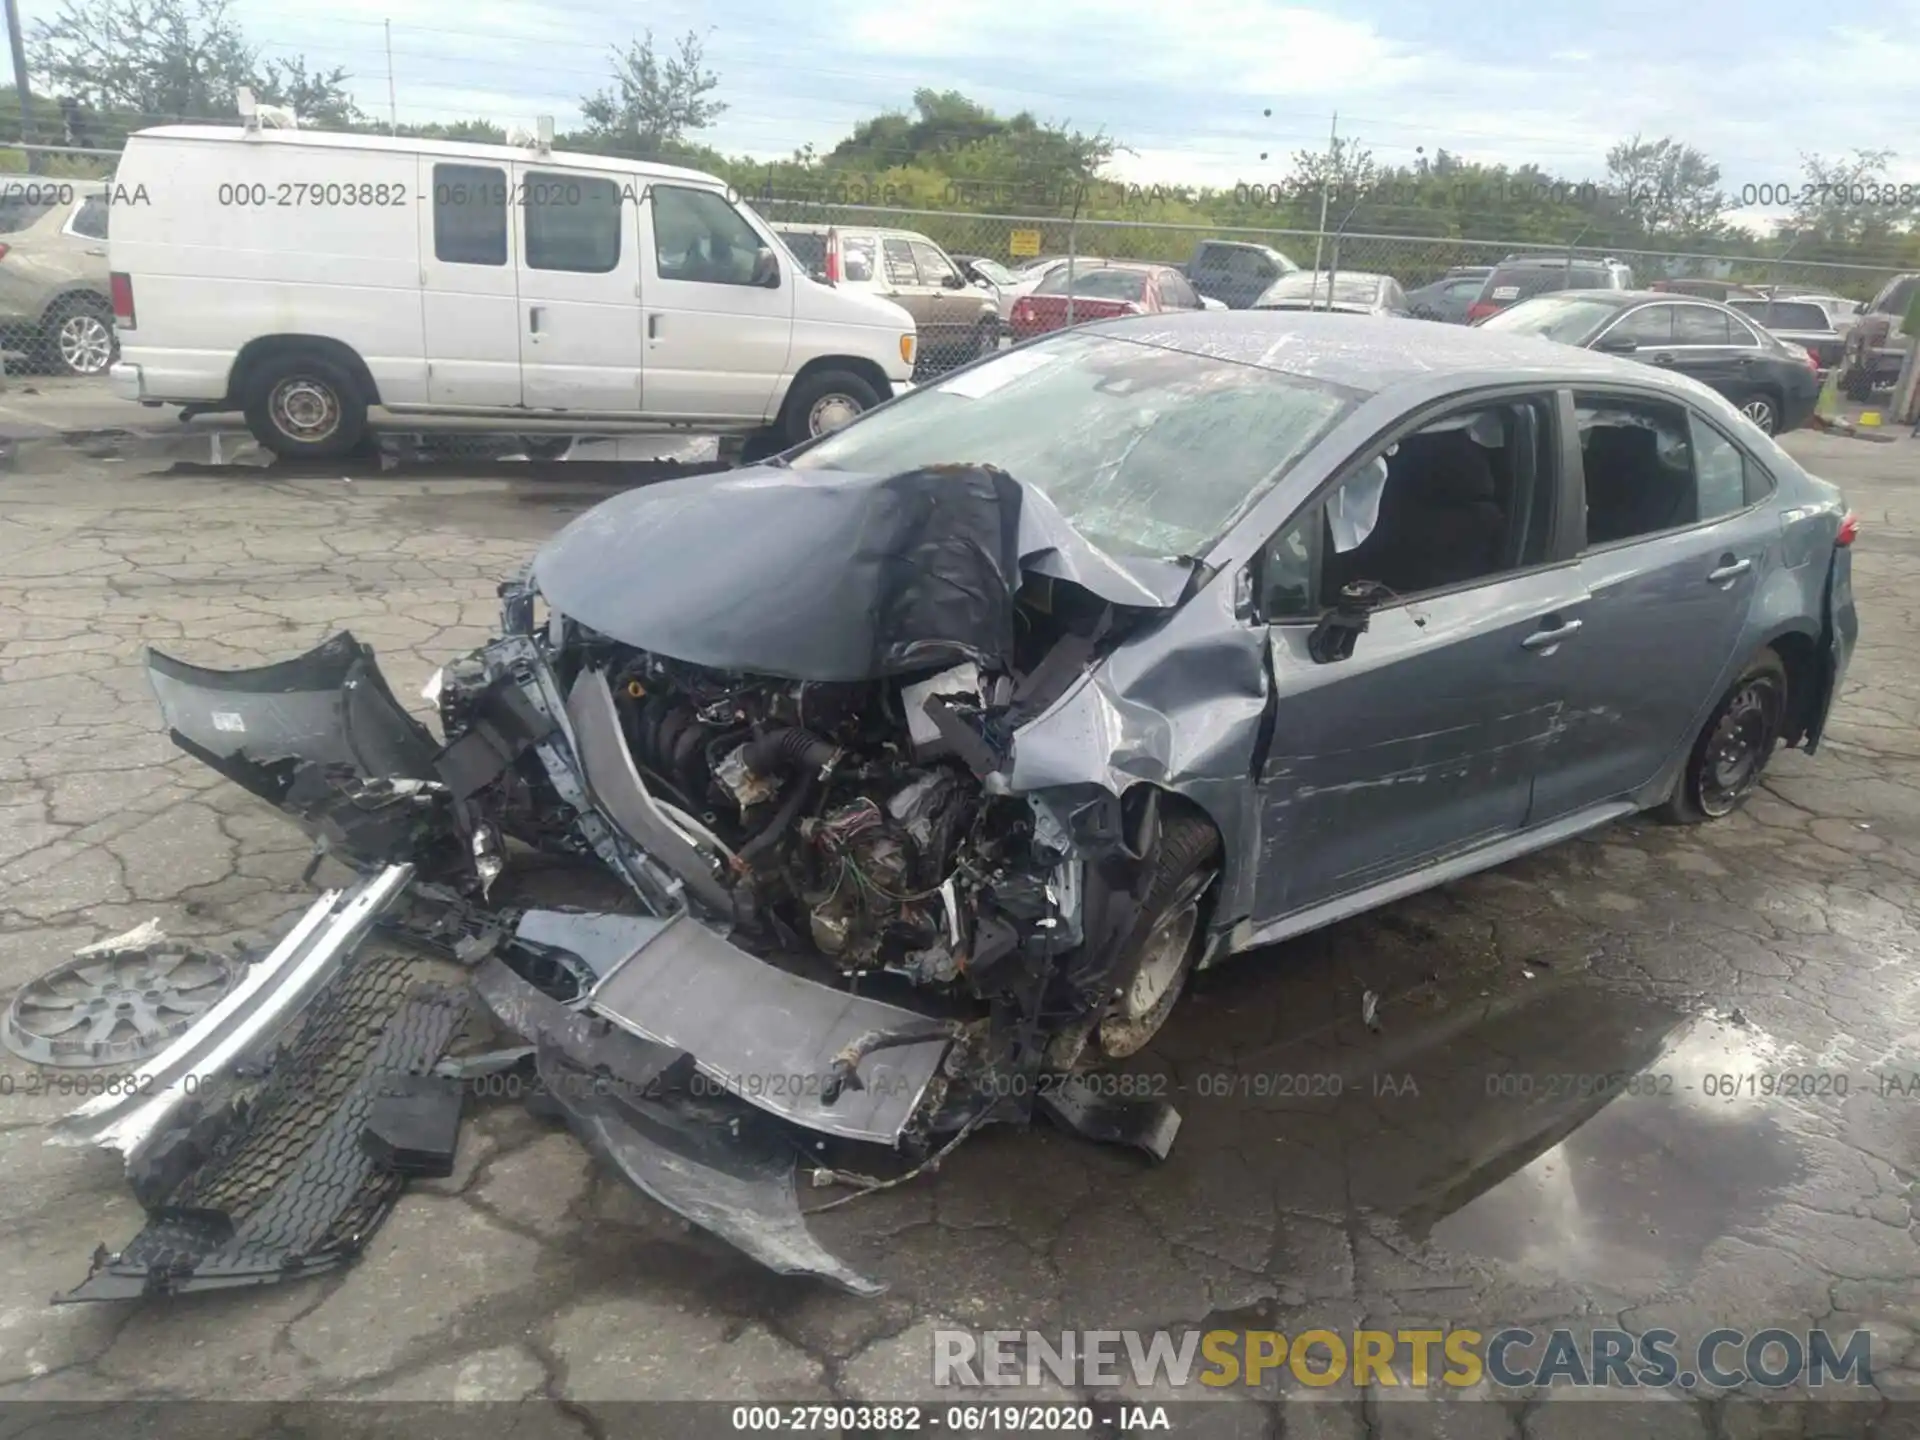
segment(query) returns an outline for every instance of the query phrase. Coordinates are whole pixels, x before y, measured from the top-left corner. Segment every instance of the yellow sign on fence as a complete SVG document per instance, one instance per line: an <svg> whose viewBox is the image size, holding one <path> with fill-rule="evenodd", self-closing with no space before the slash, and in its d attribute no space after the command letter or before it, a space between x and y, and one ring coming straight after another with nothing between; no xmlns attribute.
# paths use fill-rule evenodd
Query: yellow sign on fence
<svg viewBox="0 0 1920 1440"><path fill-rule="evenodd" d="M1030 258L1039 256L1041 252L1042 232L1036 229L1015 229L1010 232L1008 249L1010 256L1018 258Z"/></svg>

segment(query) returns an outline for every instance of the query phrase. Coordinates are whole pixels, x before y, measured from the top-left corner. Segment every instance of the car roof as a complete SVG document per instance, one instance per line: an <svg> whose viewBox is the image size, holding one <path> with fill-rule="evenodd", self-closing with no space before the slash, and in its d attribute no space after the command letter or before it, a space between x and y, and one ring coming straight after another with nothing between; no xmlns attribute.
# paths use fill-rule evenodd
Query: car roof
<svg viewBox="0 0 1920 1440"><path fill-rule="evenodd" d="M721 177L688 168L603 155L478 142L437 140L320 130L245 129L239 125L182 124L151 127L131 133L128 141L166 139L307 149L416 154L451 160L553 164L623 176L695 183L703 188L730 188Z"/></svg>
<svg viewBox="0 0 1920 1440"><path fill-rule="evenodd" d="M868 234L888 238L898 238L916 240L931 244L937 243L921 232L886 226L861 224L834 224L769 220L768 225L777 232L822 235L836 230L844 234Z"/></svg>
<svg viewBox="0 0 1920 1440"><path fill-rule="evenodd" d="M1541 338L1424 321L1335 312L1277 309L1186 312L1093 322L1078 328L1182 352L1326 381L1361 393L1380 394L1447 372L1485 383L1517 382L1562 383L1578 379L1627 381L1643 387L1651 384L1694 399L1698 392L1685 378L1648 365Z"/></svg>

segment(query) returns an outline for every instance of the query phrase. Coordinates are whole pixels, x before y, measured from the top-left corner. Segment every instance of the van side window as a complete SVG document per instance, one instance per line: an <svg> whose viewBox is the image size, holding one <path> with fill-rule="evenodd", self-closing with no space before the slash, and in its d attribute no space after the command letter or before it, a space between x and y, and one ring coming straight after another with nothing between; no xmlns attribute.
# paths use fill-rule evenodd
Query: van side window
<svg viewBox="0 0 1920 1440"><path fill-rule="evenodd" d="M502 266L508 262L507 203L509 191L505 169L450 164L433 166L434 244L436 259L452 263Z"/></svg>
<svg viewBox="0 0 1920 1440"><path fill-rule="evenodd" d="M700 283L752 285L758 253L765 242L723 196L713 191L653 183L648 188L653 210L656 272L661 278Z"/></svg>
<svg viewBox="0 0 1920 1440"><path fill-rule="evenodd" d="M619 263L621 243L621 210L618 189L612 180L548 172L528 171L523 196L526 265L533 269L600 274L611 272Z"/></svg>

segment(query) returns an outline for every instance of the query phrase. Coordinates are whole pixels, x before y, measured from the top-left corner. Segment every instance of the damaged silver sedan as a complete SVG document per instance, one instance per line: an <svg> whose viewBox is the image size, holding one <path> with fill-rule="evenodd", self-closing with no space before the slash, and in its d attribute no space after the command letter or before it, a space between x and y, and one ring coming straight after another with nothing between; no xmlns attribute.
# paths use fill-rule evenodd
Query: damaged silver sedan
<svg viewBox="0 0 1920 1440"><path fill-rule="evenodd" d="M175 743L294 818L363 881L324 897L230 993L145 1070L136 1094L104 1097L65 1122L64 1139L122 1150L150 1223L70 1297L101 1298L289 1278L351 1255L410 1175L444 1169L474 1076L516 1074L633 1184L776 1270L879 1289L813 1241L797 1200L796 1163L851 1175L877 1150L926 1162L987 1123L1053 1122L1165 1158L1179 1118L1164 1102L1117 1099L1086 1076L1147 1046L1196 969L1657 805L1680 821L1724 816L1752 791L1776 745L1816 746L1857 634L1842 501L1704 386L1549 342L1345 316L1243 313L1098 322L986 359L762 466L628 491L575 520L504 586L500 637L433 676L442 739L411 718L352 635L269 668L223 673L153 653L149 672ZM607 910L523 907L502 897L539 851L613 876L624 902ZM421 986L360 949L380 925L468 966L466 987ZM476 1007L513 1043L477 1054L457 1043Z"/></svg>

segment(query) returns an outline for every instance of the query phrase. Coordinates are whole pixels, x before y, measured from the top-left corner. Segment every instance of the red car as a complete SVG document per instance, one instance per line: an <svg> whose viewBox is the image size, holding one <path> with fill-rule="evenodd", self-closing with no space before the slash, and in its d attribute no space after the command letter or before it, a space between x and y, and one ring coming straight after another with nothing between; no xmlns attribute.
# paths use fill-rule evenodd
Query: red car
<svg viewBox="0 0 1920 1440"><path fill-rule="evenodd" d="M1206 304L1178 268L1164 265L1107 263L1073 271L1070 295L1067 266L1056 269L1031 293L1016 299L1009 317L1009 328L1016 342L1075 323L1133 315L1202 310ZM1069 301L1073 312L1069 321Z"/></svg>

